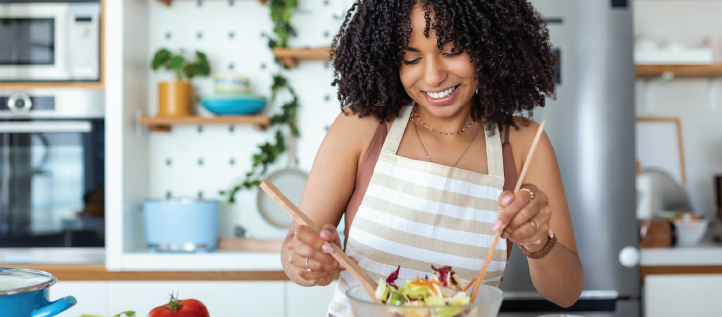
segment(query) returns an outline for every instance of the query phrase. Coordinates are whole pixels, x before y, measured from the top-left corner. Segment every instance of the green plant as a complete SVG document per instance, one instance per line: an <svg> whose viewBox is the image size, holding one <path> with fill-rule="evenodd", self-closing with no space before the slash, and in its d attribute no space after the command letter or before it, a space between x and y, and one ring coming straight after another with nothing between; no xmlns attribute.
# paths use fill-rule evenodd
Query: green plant
<svg viewBox="0 0 722 317"><path fill-rule="evenodd" d="M276 35L277 39L269 39L268 45L271 49L279 47L287 47L287 41L290 35L295 34L295 31L290 22L294 12L298 8L298 4L297 0L272 0L269 6L270 10L270 16L274 26L274 34Z"/></svg>
<svg viewBox="0 0 722 317"><path fill-rule="evenodd" d="M271 119L271 127L278 127L275 134L275 143L267 142L258 146L259 151L252 156L252 165L250 171L246 172L243 180L232 188L230 192L220 191L221 196L228 194L229 203L235 203L235 194L241 190L248 190L260 185L261 179L266 173L269 165L274 163L279 155L286 151L285 138L282 127L287 126L292 137L299 137L300 134L296 124L296 119L298 104L298 98L295 92L280 72L273 77L272 94L271 101L273 102L281 91L287 91L292 98L281 107L281 112L274 115ZM270 49L286 47L289 36L296 32L289 22L298 6L297 0L271 0L270 5L270 16L274 26L275 38L269 37L268 45ZM283 64L277 62L282 70L286 68Z"/></svg>
<svg viewBox="0 0 722 317"><path fill-rule="evenodd" d="M195 52L195 59L191 60L187 60L185 56L185 52L182 50L175 52L170 51L164 48L160 48L155 54L151 62L151 66L153 70L157 70L161 68L165 68L174 72L177 80L190 79L194 77L208 76L210 73L210 66L205 54L198 51Z"/></svg>

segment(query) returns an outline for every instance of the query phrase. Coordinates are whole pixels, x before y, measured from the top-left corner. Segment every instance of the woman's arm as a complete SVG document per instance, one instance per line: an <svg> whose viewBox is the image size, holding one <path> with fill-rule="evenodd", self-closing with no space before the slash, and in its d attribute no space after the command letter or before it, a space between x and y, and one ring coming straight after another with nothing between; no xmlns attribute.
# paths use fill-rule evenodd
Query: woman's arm
<svg viewBox="0 0 722 317"><path fill-rule="evenodd" d="M582 270L577 251L572 224L556 156L548 137L545 132L540 139L523 182L524 187L534 193L534 199L530 202L531 195L525 190L516 195L511 195L511 201L506 197L512 193L504 192L500 197L499 202L501 214L499 218L504 223L509 224L504 235L509 237L513 242L522 244L529 252L535 252L544 247L548 240L547 234L550 228L557 238L557 243L549 254L540 259L528 259L531 278L536 289L547 299L563 307L568 307L575 303L582 291ZM516 154L517 168L520 171L539 125L535 121L517 131L512 130L510 136L513 152L522 154L521 161ZM529 221L533 216L538 222L538 229L531 225Z"/></svg>
<svg viewBox="0 0 722 317"><path fill-rule="evenodd" d="M346 115L341 113L329 129L317 153L300 201L299 208L317 225L323 229L320 236L314 233L310 228L293 223L284 242L281 254L284 270L291 280L302 286L328 285L343 268L329 253L333 251L327 243L331 240L340 245L340 240L335 230L344 212L354 189L357 170L361 155L372 137L378 123L372 118L360 119L352 114ZM313 272L307 270L306 262Z"/></svg>

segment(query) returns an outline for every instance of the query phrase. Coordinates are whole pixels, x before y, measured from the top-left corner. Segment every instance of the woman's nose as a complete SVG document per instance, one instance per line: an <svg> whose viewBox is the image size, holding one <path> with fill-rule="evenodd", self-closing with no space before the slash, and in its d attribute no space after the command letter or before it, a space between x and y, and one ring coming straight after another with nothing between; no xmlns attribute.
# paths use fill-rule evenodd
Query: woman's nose
<svg viewBox="0 0 722 317"><path fill-rule="evenodd" d="M425 75L424 73L426 84L431 87L435 87L440 85L446 78L447 74L442 64L437 58L431 58L427 60L425 67Z"/></svg>

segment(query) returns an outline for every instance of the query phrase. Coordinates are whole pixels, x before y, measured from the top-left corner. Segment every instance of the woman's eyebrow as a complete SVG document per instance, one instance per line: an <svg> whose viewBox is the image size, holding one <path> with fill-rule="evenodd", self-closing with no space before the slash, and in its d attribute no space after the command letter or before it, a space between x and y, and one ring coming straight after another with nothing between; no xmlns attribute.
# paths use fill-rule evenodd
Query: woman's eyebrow
<svg viewBox="0 0 722 317"><path fill-rule="evenodd" d="M420 52L420 50L412 47L406 47L405 50L407 51L416 52Z"/></svg>

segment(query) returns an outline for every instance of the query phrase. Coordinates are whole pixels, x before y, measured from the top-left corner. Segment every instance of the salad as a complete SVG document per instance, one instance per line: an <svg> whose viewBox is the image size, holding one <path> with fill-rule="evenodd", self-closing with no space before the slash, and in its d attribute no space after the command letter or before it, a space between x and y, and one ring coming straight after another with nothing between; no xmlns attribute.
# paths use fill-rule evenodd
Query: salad
<svg viewBox="0 0 722 317"><path fill-rule="evenodd" d="M433 274L429 277L428 275L423 278L417 276L415 279L409 280L401 287L396 284L399 274L400 266L385 279L387 280L380 279L375 295L379 299L384 303L389 305L406 306L444 306L467 305L470 303L470 296L466 295L466 290L473 284L474 280L470 281L464 288L464 282L454 274L455 273L450 266L445 266L440 268L436 268L432 265ZM447 316L454 316L455 314Z"/></svg>

